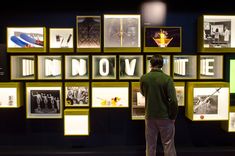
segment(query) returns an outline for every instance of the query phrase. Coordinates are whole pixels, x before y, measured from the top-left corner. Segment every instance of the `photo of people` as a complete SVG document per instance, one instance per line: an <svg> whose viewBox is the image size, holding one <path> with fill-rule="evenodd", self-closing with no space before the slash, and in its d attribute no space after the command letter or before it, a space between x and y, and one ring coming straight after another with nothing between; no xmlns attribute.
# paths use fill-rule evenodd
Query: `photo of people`
<svg viewBox="0 0 235 156"><path fill-rule="evenodd" d="M204 20L204 47L209 48L230 48L231 46L231 20L229 19L215 19L209 18Z"/></svg>
<svg viewBox="0 0 235 156"><path fill-rule="evenodd" d="M65 105L68 106L87 106L89 105L88 101L89 103L89 96L88 87L84 86L81 86L77 87L66 87L66 101Z"/></svg>

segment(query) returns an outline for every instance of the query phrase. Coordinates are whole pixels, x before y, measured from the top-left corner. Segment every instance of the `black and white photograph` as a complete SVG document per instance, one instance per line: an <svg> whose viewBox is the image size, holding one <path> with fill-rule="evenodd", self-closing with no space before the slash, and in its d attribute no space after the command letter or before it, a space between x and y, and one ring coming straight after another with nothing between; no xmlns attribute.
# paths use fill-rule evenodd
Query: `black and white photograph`
<svg viewBox="0 0 235 156"><path fill-rule="evenodd" d="M232 20L230 17L224 16L204 16L204 48L229 48L233 47L231 43L232 28Z"/></svg>
<svg viewBox="0 0 235 156"><path fill-rule="evenodd" d="M197 57L196 55L188 56L184 56L177 55L173 56L173 62L174 60L173 69L174 79L196 79L197 77Z"/></svg>
<svg viewBox="0 0 235 156"><path fill-rule="evenodd" d="M135 56L121 55L119 58L120 63L119 70L120 70L119 77L121 79L139 79L140 77L143 73L143 56Z"/></svg>
<svg viewBox="0 0 235 156"><path fill-rule="evenodd" d="M62 48L64 49L69 48L73 48L73 28L50 28L50 48Z"/></svg>
<svg viewBox="0 0 235 156"><path fill-rule="evenodd" d="M114 55L103 55L101 56L92 56L92 78L95 79L116 79L116 56Z"/></svg>
<svg viewBox="0 0 235 156"><path fill-rule="evenodd" d="M218 112L218 97L217 95L213 95L213 92L212 95L205 95L207 96L198 95L198 96L194 98L194 113L197 114L217 114Z"/></svg>
<svg viewBox="0 0 235 156"><path fill-rule="evenodd" d="M114 48L114 47L118 48L123 47L140 47L140 15L104 15L104 47L110 47Z"/></svg>
<svg viewBox="0 0 235 156"><path fill-rule="evenodd" d="M79 48L81 52L83 48L100 48L101 44L101 17L99 16L77 16L77 48Z"/></svg>
<svg viewBox="0 0 235 156"><path fill-rule="evenodd" d="M82 86L76 87L78 86L71 87L73 86L69 86L67 87L66 88L66 101L65 106L88 106L89 104L89 94L88 90L89 90L88 86Z"/></svg>
<svg viewBox="0 0 235 156"><path fill-rule="evenodd" d="M229 131L235 131L235 112L230 112L229 126Z"/></svg>
<svg viewBox="0 0 235 156"><path fill-rule="evenodd" d="M61 118L62 114L62 103L61 98L62 100L61 93L61 87L26 87L27 93L27 117L30 118Z"/></svg>

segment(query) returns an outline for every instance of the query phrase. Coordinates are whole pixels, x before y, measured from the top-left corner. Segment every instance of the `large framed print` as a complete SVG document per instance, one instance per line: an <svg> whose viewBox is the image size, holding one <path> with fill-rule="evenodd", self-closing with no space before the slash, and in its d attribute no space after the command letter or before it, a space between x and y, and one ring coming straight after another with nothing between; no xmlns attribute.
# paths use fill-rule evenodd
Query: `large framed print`
<svg viewBox="0 0 235 156"><path fill-rule="evenodd" d="M125 108L129 107L129 83L127 82L93 82L92 85L92 107L95 108Z"/></svg>
<svg viewBox="0 0 235 156"><path fill-rule="evenodd" d="M77 25L77 52L101 52L101 16L78 16L76 17L77 21L76 23Z"/></svg>
<svg viewBox="0 0 235 156"><path fill-rule="evenodd" d="M182 48L182 28L180 27L161 27L149 26L145 26L144 31L144 52L181 52Z"/></svg>
<svg viewBox="0 0 235 156"><path fill-rule="evenodd" d="M46 28L44 27L8 27L7 30L7 52L46 52Z"/></svg>
<svg viewBox="0 0 235 156"><path fill-rule="evenodd" d="M165 74L170 75L171 75L171 56L169 55L162 55L163 59L163 65L162 70ZM152 56L153 55L146 55L146 73L150 72L151 71L151 67L150 60Z"/></svg>
<svg viewBox="0 0 235 156"><path fill-rule="evenodd" d="M64 135L67 136L88 136L90 131L89 120L89 109L68 109L68 108L64 110Z"/></svg>
<svg viewBox="0 0 235 156"><path fill-rule="evenodd" d="M230 89L230 93L235 93L235 73L234 75L235 67L235 59L230 59L230 70L229 77Z"/></svg>
<svg viewBox="0 0 235 156"><path fill-rule="evenodd" d="M18 82L0 82L0 108L18 108L22 106L23 104L22 83Z"/></svg>
<svg viewBox="0 0 235 156"><path fill-rule="evenodd" d="M119 79L140 79L141 75L143 75L143 56L137 55L136 56L130 55L119 55Z"/></svg>
<svg viewBox="0 0 235 156"><path fill-rule="evenodd" d="M49 52L74 52L74 32L73 28L50 28L49 31Z"/></svg>
<svg viewBox="0 0 235 156"><path fill-rule="evenodd" d="M38 79L41 80L58 80L62 79L62 56L60 55L40 55L36 56L38 57Z"/></svg>
<svg viewBox="0 0 235 156"><path fill-rule="evenodd" d="M228 132L235 132L235 106L230 106L229 111L229 117L228 121L222 121L221 124L222 129L223 129Z"/></svg>
<svg viewBox="0 0 235 156"><path fill-rule="evenodd" d="M173 58L173 77L175 80L178 79L197 79L197 56L195 55L174 55Z"/></svg>
<svg viewBox="0 0 235 156"><path fill-rule="evenodd" d="M235 29L233 26L235 22L235 16L233 15L204 15L199 18L198 35L198 48L200 52L220 52L218 53L225 52L234 52L235 50L235 38L233 34L235 33Z"/></svg>
<svg viewBox="0 0 235 156"><path fill-rule="evenodd" d="M104 52L141 52L141 26L140 15L119 15L115 14L117 15L104 15Z"/></svg>
<svg viewBox="0 0 235 156"><path fill-rule="evenodd" d="M11 80L35 80L35 56L33 55L12 55L11 58L10 67L11 65Z"/></svg>
<svg viewBox="0 0 235 156"><path fill-rule="evenodd" d="M116 79L116 55L93 55L92 58L92 79Z"/></svg>
<svg viewBox="0 0 235 156"><path fill-rule="evenodd" d="M65 85L65 107L87 107L89 106L90 92L89 82L66 82Z"/></svg>
<svg viewBox="0 0 235 156"><path fill-rule="evenodd" d="M200 73L198 75L199 79L223 79L223 55L200 55Z"/></svg>
<svg viewBox="0 0 235 156"><path fill-rule="evenodd" d="M69 80L84 79L89 79L90 74L89 73L89 56L87 55L65 55L65 79Z"/></svg>
<svg viewBox="0 0 235 156"><path fill-rule="evenodd" d="M62 118L62 83L58 82L51 83L49 82L27 82L26 85L26 106L27 118Z"/></svg>
<svg viewBox="0 0 235 156"><path fill-rule="evenodd" d="M230 102L229 89L229 83L225 82L188 82L187 85L187 95L186 116L193 121L201 121L220 120L228 120L228 115Z"/></svg>

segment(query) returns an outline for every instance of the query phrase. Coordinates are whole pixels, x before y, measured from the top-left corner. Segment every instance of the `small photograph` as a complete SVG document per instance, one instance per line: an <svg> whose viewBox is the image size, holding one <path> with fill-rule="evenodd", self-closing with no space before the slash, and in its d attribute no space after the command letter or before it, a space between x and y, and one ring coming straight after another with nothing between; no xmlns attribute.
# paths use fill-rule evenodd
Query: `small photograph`
<svg viewBox="0 0 235 156"><path fill-rule="evenodd" d="M178 102L178 106L182 106L186 105L184 104L185 98L184 94L185 95L184 87L182 86L175 86L176 93L176 97Z"/></svg>
<svg viewBox="0 0 235 156"><path fill-rule="evenodd" d="M140 92L140 83L138 82L132 82L132 119L135 120L143 120L145 116L145 98Z"/></svg>
<svg viewBox="0 0 235 156"><path fill-rule="evenodd" d="M77 16L77 47L79 50L80 51L85 48L100 48L101 46L101 17L99 16Z"/></svg>
<svg viewBox="0 0 235 156"><path fill-rule="evenodd" d="M92 78L95 79L116 79L116 56L112 55L108 55L104 56L93 56L92 61Z"/></svg>
<svg viewBox="0 0 235 156"><path fill-rule="evenodd" d="M168 47L180 47L181 45L181 29L179 28L173 28L175 27L170 28L152 27L146 27L145 30L145 47L159 47L163 48Z"/></svg>
<svg viewBox="0 0 235 156"><path fill-rule="evenodd" d="M88 90L90 89L86 86L73 87L69 86L70 87L66 87L66 101L65 105L68 106L88 106L89 104L89 95Z"/></svg>
<svg viewBox="0 0 235 156"><path fill-rule="evenodd" d="M0 107L16 107L17 105L17 88L0 88Z"/></svg>
<svg viewBox="0 0 235 156"><path fill-rule="evenodd" d="M24 49L31 48L44 48L44 42L45 38L44 29L43 27L35 28L31 27L33 28L7 28L7 48L26 48Z"/></svg>
<svg viewBox="0 0 235 156"><path fill-rule="evenodd" d="M140 47L140 15L104 15L104 47L110 47L114 48L114 47L118 48L125 47Z"/></svg>
<svg viewBox="0 0 235 156"><path fill-rule="evenodd" d="M231 131L235 131L235 113L234 112L230 112L230 117L229 124L229 128Z"/></svg>
<svg viewBox="0 0 235 156"><path fill-rule="evenodd" d="M170 75L170 55L162 55L163 59L163 65L162 70L165 74ZM150 60L152 56L153 55L147 55L146 58L146 73L147 73L151 71L151 67Z"/></svg>
<svg viewBox="0 0 235 156"><path fill-rule="evenodd" d="M140 77L143 73L143 56L135 56L121 55L120 58L120 63L119 70L120 68L119 78L122 79L139 79Z"/></svg>
<svg viewBox="0 0 235 156"><path fill-rule="evenodd" d="M69 55L65 56L65 79L88 79L89 77L89 56L87 55L78 55L80 56L74 55Z"/></svg>
<svg viewBox="0 0 235 156"><path fill-rule="evenodd" d="M73 48L73 28L50 28L50 48Z"/></svg>
<svg viewBox="0 0 235 156"><path fill-rule="evenodd" d="M220 18L206 17L204 19L204 47L207 48L231 48L231 26L232 20L228 18L227 19L223 18L219 19Z"/></svg>

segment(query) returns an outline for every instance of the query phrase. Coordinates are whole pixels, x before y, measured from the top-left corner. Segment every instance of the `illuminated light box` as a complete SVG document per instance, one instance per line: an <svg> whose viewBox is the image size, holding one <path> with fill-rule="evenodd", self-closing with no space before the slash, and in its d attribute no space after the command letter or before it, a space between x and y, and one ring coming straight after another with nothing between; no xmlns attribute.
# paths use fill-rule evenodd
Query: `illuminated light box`
<svg viewBox="0 0 235 156"><path fill-rule="evenodd" d="M198 46L199 52L217 52L221 53L222 52L234 52L235 50L235 38L233 34L235 33L235 29L233 26L235 23L235 16L229 15L204 15L199 18L198 35Z"/></svg>
<svg viewBox="0 0 235 156"><path fill-rule="evenodd" d="M26 106L27 118L62 118L62 83L58 82L52 82L54 83L48 82L27 82L26 85Z"/></svg>
<svg viewBox="0 0 235 156"><path fill-rule="evenodd" d="M116 79L116 56L114 55L93 55L92 58L92 79Z"/></svg>
<svg viewBox="0 0 235 156"><path fill-rule="evenodd" d="M129 83L127 82L93 82L92 85L92 107L95 108L125 108L129 107Z"/></svg>
<svg viewBox="0 0 235 156"><path fill-rule="evenodd" d="M222 121L221 125L222 129L223 129L228 132L235 132L235 106L231 106L230 109L229 113L229 117L228 121Z"/></svg>
<svg viewBox="0 0 235 156"><path fill-rule="evenodd" d="M72 80L79 79L89 79L89 56L87 55L66 55L65 58L65 79L74 79Z"/></svg>
<svg viewBox="0 0 235 156"><path fill-rule="evenodd" d="M46 52L46 28L42 27L8 27L7 30L7 52Z"/></svg>
<svg viewBox="0 0 235 156"><path fill-rule="evenodd" d="M196 79L197 77L197 56L195 55L174 55L173 58L173 78L176 79Z"/></svg>
<svg viewBox="0 0 235 156"><path fill-rule="evenodd" d="M141 28L140 15L121 15L115 14L117 15L104 15L104 52L141 52L141 36L140 38L141 32Z"/></svg>
<svg viewBox="0 0 235 156"><path fill-rule="evenodd" d="M143 73L143 56L134 56L124 55L120 55L119 58L119 79L140 79L140 75L141 77Z"/></svg>
<svg viewBox="0 0 235 156"><path fill-rule="evenodd" d="M65 106L68 107L84 107L89 106L89 99L90 95L89 86L89 82L66 82L65 85Z"/></svg>
<svg viewBox="0 0 235 156"><path fill-rule="evenodd" d="M60 55L47 55L49 56L44 55L42 56L38 56L38 79L45 80L51 80L56 79L54 80L62 79L61 66L62 66L61 62L62 58Z"/></svg>
<svg viewBox="0 0 235 156"><path fill-rule="evenodd" d="M146 26L144 30L144 52L181 52L182 46L182 39L181 27L162 27Z"/></svg>
<svg viewBox="0 0 235 156"><path fill-rule="evenodd" d="M23 98L21 90L22 90L22 84L19 82L0 82L0 108L18 108L22 106L23 104Z"/></svg>
<svg viewBox="0 0 235 156"><path fill-rule="evenodd" d="M225 82L188 82L187 87L187 95L186 116L193 121L200 121L219 120L228 120L228 114L230 101L229 96L229 83Z"/></svg>
<svg viewBox="0 0 235 156"><path fill-rule="evenodd" d="M65 109L64 112L64 135L67 136L88 136L89 134L89 109Z"/></svg>
<svg viewBox="0 0 235 156"><path fill-rule="evenodd" d="M73 28L50 28L49 31L49 52L74 52L74 44L73 46L74 41Z"/></svg>
<svg viewBox="0 0 235 156"><path fill-rule="evenodd" d="M223 55L200 55L200 68L199 79L223 79Z"/></svg>
<svg viewBox="0 0 235 156"><path fill-rule="evenodd" d="M162 70L165 74L170 75L171 75L170 71L170 67L171 61L170 55L162 55L163 59L163 65ZM151 71L151 67L150 60L152 56L153 55L147 55L146 58L146 71L147 73Z"/></svg>
<svg viewBox="0 0 235 156"><path fill-rule="evenodd" d="M230 62L230 81L229 79L230 83L230 93L235 93L235 72L234 74L235 68L235 60L233 59L231 59Z"/></svg>
<svg viewBox="0 0 235 156"><path fill-rule="evenodd" d="M35 78L35 56L25 55L18 56L13 55L15 56L11 56L11 80L34 80Z"/></svg>
<svg viewBox="0 0 235 156"><path fill-rule="evenodd" d="M101 16L78 16L76 17L77 33L77 52L101 52Z"/></svg>
<svg viewBox="0 0 235 156"><path fill-rule="evenodd" d="M132 89L131 88L132 94L132 120L141 120L145 119L145 97L143 96L142 95L140 91L140 82L133 82L131 83ZM174 82L176 93L177 100L178 102L178 106L184 106L185 104L185 82Z"/></svg>

